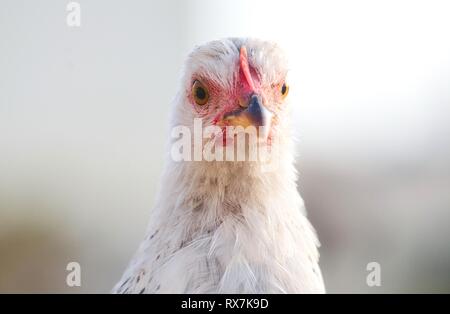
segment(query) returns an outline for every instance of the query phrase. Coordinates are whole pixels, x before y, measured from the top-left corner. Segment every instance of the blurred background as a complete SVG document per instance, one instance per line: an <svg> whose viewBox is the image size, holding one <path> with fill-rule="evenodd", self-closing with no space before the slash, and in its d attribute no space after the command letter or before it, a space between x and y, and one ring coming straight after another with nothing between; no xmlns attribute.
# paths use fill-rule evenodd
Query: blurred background
<svg viewBox="0 0 450 314"><path fill-rule="evenodd" d="M299 151L300 190L305 200L309 215L322 243L320 262L328 293L450 292L450 3L446 1L236 1L181 0L143 1L81 0L81 27L67 27L67 1L0 0L0 292L38 292L87 293L108 292L119 278L143 236L163 165L163 155L168 134L169 105L175 93L181 66L186 54L197 44L228 36L250 36L276 40L286 49L290 60L290 92ZM66 265L73 260L81 264L82 286L71 288L66 285ZM381 287L368 287L366 265L374 261L381 264Z"/></svg>

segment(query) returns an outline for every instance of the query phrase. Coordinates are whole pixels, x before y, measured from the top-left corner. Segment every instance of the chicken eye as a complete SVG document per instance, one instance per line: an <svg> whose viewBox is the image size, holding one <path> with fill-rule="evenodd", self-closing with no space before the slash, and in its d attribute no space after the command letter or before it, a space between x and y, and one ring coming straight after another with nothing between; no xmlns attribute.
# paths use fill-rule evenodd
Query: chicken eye
<svg viewBox="0 0 450 314"><path fill-rule="evenodd" d="M286 97L289 91L289 86L285 83L284 82L281 88L281 95L283 99Z"/></svg>
<svg viewBox="0 0 450 314"><path fill-rule="evenodd" d="M207 89L203 85L200 81L196 80L193 85L192 88L192 95L196 104L201 105L201 106L206 104L209 98L209 94Z"/></svg>

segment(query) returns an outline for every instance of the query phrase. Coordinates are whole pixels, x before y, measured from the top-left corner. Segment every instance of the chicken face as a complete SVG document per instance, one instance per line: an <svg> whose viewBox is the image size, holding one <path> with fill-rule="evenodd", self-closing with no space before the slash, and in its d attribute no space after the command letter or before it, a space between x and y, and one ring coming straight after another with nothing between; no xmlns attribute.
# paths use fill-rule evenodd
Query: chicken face
<svg viewBox="0 0 450 314"><path fill-rule="evenodd" d="M258 137L267 140L273 136L280 122L280 118L286 107L285 101L289 90L286 80L287 71L282 51L275 44L253 39L229 39L209 43L196 49L190 56L187 66L185 92L186 104L190 109L194 118L202 118L204 124L218 126L224 130L228 127L255 127L258 131Z"/></svg>

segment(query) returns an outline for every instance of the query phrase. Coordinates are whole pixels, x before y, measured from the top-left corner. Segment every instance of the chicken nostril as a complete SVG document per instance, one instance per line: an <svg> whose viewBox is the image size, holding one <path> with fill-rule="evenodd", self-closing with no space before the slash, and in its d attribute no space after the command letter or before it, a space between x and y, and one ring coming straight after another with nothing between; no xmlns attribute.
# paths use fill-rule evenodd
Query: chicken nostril
<svg viewBox="0 0 450 314"><path fill-rule="evenodd" d="M238 101L239 106L242 108L247 108L249 104L249 101L245 99L242 97L240 97Z"/></svg>

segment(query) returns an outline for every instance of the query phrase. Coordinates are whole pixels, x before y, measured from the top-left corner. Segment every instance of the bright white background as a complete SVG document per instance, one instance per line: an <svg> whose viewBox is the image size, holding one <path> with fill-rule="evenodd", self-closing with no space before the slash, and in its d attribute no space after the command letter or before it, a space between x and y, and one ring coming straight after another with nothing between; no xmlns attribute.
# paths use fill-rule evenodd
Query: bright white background
<svg viewBox="0 0 450 314"><path fill-rule="evenodd" d="M66 22L65 1L0 0L0 292L107 292L119 277L143 235L161 172L170 102L173 97L184 56L198 43L229 36L254 36L278 41L287 51L290 61L290 95L299 147L300 190L323 245L321 263L328 292L450 292L450 250L450 142L450 3L446 1L209 1L81 1L82 28L68 28ZM70 261L79 261L82 267L82 288L65 287L65 266ZM367 288L365 266L373 260L382 265L382 287Z"/></svg>

